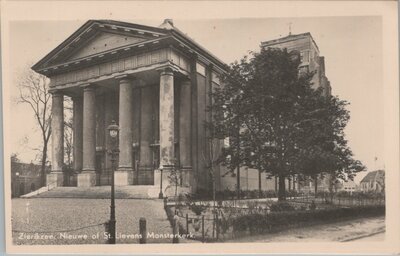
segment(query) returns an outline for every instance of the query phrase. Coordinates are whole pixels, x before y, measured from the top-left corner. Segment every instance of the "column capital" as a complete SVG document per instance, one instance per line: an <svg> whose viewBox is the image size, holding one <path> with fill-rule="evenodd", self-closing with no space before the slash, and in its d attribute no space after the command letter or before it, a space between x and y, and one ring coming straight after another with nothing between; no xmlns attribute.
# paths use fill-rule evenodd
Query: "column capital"
<svg viewBox="0 0 400 256"><path fill-rule="evenodd" d="M199 57L198 58L198 53L196 52L191 52L189 55L190 59L193 61L197 61Z"/></svg>
<svg viewBox="0 0 400 256"><path fill-rule="evenodd" d="M115 77L116 80L120 82L130 82L135 79L135 77L125 74L121 74L123 75L119 75Z"/></svg>
<svg viewBox="0 0 400 256"><path fill-rule="evenodd" d="M90 91L95 89L95 88L94 84L88 83L80 85L81 89L82 87L84 91Z"/></svg>
<svg viewBox="0 0 400 256"><path fill-rule="evenodd" d="M214 72L214 64L213 63L209 63L206 68L208 71L211 78L212 76L212 72Z"/></svg>
<svg viewBox="0 0 400 256"><path fill-rule="evenodd" d="M160 74L160 76L169 75L169 76L173 76L175 71L177 70L170 65L168 65L157 69L156 69Z"/></svg>
<svg viewBox="0 0 400 256"><path fill-rule="evenodd" d="M52 93L52 97L59 97L64 96L63 92L61 90L55 89L49 89L48 91L51 95Z"/></svg>
<svg viewBox="0 0 400 256"><path fill-rule="evenodd" d="M116 80L120 83L119 84L125 83L129 83L135 88L144 86L144 84L143 80L140 79L135 76L129 75L118 75L120 76L116 76L115 79Z"/></svg>

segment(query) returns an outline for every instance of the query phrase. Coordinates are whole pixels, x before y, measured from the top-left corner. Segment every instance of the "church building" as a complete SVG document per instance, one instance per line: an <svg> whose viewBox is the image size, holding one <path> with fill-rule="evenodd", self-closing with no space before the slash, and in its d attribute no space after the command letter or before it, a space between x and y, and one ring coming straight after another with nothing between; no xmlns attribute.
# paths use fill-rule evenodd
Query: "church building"
<svg viewBox="0 0 400 256"><path fill-rule="evenodd" d="M179 184L191 191L209 187L209 176L206 169L209 146L204 122L210 120L211 114L205 109L211 103L209 93L213 87L219 84L219 75L226 70L226 65L213 55L175 27L172 20L167 19L158 27L154 27L109 20L89 20L58 46L32 67L34 71L44 75L50 79L50 91L52 95L52 164L51 173L47 175L47 183L63 187L65 177L63 173L64 157L64 97L70 97L73 102L73 163L78 187L90 187L100 185L109 185L112 171L110 157L107 151L110 147L110 138L107 129L114 119L119 126L119 157L115 175L115 186L147 185L159 188L163 179L166 185L169 173L173 170L178 170L183 174Z"/></svg>

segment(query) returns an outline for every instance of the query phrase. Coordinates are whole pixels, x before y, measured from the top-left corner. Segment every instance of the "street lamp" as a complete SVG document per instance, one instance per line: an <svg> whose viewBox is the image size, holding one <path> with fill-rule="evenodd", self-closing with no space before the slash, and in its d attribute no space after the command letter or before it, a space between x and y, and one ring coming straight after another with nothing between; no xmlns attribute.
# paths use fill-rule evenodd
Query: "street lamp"
<svg viewBox="0 0 400 256"><path fill-rule="evenodd" d="M15 181L13 182L14 186L12 188L13 196L17 196L16 195L19 197L20 196L19 193L19 177L20 173L18 172L15 173L16 178L15 176Z"/></svg>
<svg viewBox="0 0 400 256"><path fill-rule="evenodd" d="M112 169L111 182L111 197L110 214L109 227L108 225L109 231L109 243L111 244L115 244L116 242L116 230L115 207L115 194L114 175L116 167L116 159L119 153L118 144L117 146L118 139L119 127L114 120L113 120L111 124L109 125L107 129L111 138L111 149L108 150L108 154L110 154L111 158Z"/></svg>

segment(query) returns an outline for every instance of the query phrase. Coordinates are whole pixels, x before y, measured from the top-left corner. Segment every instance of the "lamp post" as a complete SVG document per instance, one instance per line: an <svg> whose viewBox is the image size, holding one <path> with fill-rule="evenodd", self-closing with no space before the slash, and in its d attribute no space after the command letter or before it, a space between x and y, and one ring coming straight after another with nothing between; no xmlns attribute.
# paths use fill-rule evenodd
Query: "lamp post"
<svg viewBox="0 0 400 256"><path fill-rule="evenodd" d="M163 199L162 187L163 171L163 165L160 165L159 169L160 171L160 186L159 199Z"/></svg>
<svg viewBox="0 0 400 256"><path fill-rule="evenodd" d="M111 147L108 151L111 157L112 170L111 181L111 196L110 215L109 226L108 224L109 231L108 229L109 237L109 244L115 244L116 242L116 230L115 207L115 193L114 176L116 165L116 159L119 153L119 150L117 144L118 141L119 127L114 120L113 120L111 124L109 125L107 129L109 133L111 140Z"/></svg>
<svg viewBox="0 0 400 256"><path fill-rule="evenodd" d="M19 194L19 174L20 176L19 172L16 172L15 174L16 176L14 184L14 189L13 187L14 191L14 197L16 194L19 198L20 195Z"/></svg>

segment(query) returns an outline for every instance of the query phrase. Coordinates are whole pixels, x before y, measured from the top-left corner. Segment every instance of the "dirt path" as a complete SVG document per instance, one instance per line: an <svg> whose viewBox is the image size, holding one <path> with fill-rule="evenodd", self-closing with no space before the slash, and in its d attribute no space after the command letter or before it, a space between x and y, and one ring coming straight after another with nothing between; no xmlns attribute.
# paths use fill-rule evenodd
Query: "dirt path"
<svg viewBox="0 0 400 256"><path fill-rule="evenodd" d="M272 234L255 236L226 241L229 242L327 242L331 241L340 242L351 242L360 239L364 241L384 241L385 223L385 216L381 217L368 218L349 220L336 223L318 225L309 227L299 228L284 231Z"/></svg>

